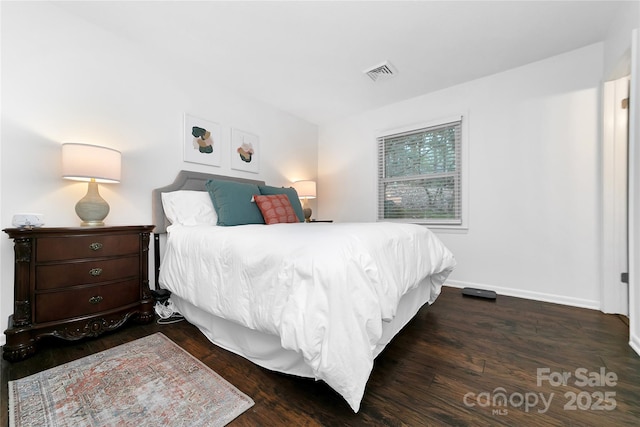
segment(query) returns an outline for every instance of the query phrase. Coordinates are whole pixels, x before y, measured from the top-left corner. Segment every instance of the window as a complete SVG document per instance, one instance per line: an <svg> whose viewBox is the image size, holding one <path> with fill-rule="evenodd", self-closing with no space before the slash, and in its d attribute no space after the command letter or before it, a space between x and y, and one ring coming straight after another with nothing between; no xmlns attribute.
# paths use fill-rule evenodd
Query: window
<svg viewBox="0 0 640 427"><path fill-rule="evenodd" d="M462 225L461 155L462 119L439 125L386 136L378 137L378 219L439 225Z"/></svg>

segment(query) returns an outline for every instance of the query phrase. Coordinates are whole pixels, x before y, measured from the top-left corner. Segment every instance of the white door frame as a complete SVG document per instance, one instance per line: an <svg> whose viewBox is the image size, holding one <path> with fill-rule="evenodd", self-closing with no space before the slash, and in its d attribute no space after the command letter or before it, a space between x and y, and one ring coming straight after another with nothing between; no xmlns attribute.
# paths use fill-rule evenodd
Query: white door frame
<svg viewBox="0 0 640 427"><path fill-rule="evenodd" d="M630 335L629 344L640 356L640 228L640 170L640 45L640 31L636 29L632 32L631 55L631 89L630 112L629 177L629 298L630 302L629 311Z"/></svg>
<svg viewBox="0 0 640 427"><path fill-rule="evenodd" d="M621 273L628 272L628 147L629 124L628 106L622 104L629 96L630 76L606 82L603 88L603 152L602 158L603 188L603 273L601 293L601 310L606 313L629 315L628 285L621 280Z"/></svg>

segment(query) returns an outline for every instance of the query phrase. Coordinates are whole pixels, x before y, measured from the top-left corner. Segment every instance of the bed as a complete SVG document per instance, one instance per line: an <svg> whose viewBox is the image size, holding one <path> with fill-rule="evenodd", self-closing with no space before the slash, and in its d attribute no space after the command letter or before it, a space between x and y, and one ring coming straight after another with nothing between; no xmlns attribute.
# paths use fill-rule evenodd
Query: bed
<svg viewBox="0 0 640 427"><path fill-rule="evenodd" d="M445 280L455 266L455 258L433 233L423 226L393 223L304 223L294 189L267 186L263 181L181 171L172 184L153 190L152 199L157 286L171 291L171 300L176 309L213 343L270 370L324 381L343 397L354 412L358 412L375 359L390 341L415 315L421 307L435 301ZM287 214L273 223L264 207L281 201Z"/></svg>

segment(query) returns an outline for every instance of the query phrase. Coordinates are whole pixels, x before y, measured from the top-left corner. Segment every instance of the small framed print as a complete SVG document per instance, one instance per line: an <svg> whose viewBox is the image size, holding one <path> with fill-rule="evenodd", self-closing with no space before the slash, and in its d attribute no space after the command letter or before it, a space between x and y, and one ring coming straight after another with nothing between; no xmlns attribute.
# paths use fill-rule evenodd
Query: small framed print
<svg viewBox="0 0 640 427"><path fill-rule="evenodd" d="M253 134L237 129L232 129L231 136L231 168L233 169L255 173L259 173L260 154L259 137Z"/></svg>
<svg viewBox="0 0 640 427"><path fill-rule="evenodd" d="M221 129L219 124L192 116L185 113L184 120L184 161L220 167L221 165L221 147L222 143L221 136Z"/></svg>

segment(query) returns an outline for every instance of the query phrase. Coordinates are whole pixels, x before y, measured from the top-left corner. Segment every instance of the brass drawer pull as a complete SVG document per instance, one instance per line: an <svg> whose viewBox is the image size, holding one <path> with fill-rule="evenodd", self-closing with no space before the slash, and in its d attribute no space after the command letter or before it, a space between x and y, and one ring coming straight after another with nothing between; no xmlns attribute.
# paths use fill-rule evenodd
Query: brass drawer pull
<svg viewBox="0 0 640 427"><path fill-rule="evenodd" d="M89 272L90 275L96 277L94 276L99 276L102 274L103 270L102 268L92 268Z"/></svg>
<svg viewBox="0 0 640 427"><path fill-rule="evenodd" d="M92 304L96 304L100 303L103 299L103 297L101 296L94 296L90 298L89 301Z"/></svg>
<svg viewBox="0 0 640 427"><path fill-rule="evenodd" d="M94 251L96 251L102 248L103 246L103 244L98 242L94 242L89 245L89 248Z"/></svg>

